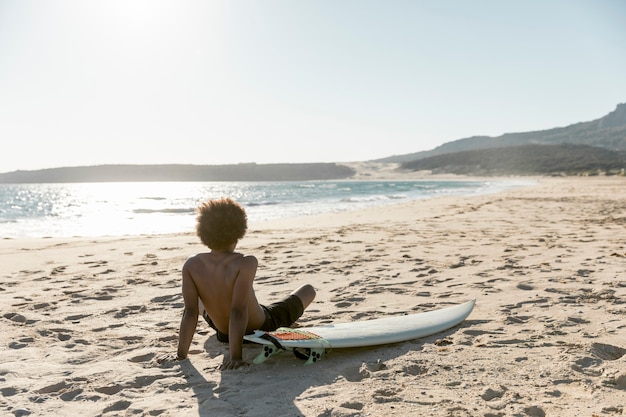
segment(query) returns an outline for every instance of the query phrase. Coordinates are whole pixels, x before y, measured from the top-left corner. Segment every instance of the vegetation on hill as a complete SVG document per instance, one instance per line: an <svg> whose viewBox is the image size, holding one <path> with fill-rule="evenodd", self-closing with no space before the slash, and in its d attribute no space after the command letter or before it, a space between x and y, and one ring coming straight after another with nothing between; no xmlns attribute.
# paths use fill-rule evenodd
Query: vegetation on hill
<svg viewBox="0 0 626 417"><path fill-rule="evenodd" d="M247 164L205 166L201 165L110 165L58 168L30 171L18 171L0 174L0 183L48 183L93 182L127 182L150 181L289 181L341 179L352 177L355 173L354 169L333 163L283 164L273 164L259 165L253 163Z"/></svg>
<svg viewBox="0 0 626 417"><path fill-rule="evenodd" d="M377 160L376 162L391 162L402 163L444 154L466 151L537 144L551 145L566 144L586 145L609 149L615 151L626 151L626 103L618 105L614 111L603 117L592 121L573 124L569 126L538 131L519 133L508 133L498 137L478 136L448 142L432 150L403 155L398 155Z"/></svg>
<svg viewBox="0 0 626 417"><path fill-rule="evenodd" d="M400 168L407 170L415 171L428 170L434 173L449 173L465 175L593 175L601 173L613 175L617 174L623 175L626 168L626 152L618 152L606 149L584 145L576 145L562 144L560 145L526 145L514 147L505 147L449 153L438 155L403 163Z"/></svg>

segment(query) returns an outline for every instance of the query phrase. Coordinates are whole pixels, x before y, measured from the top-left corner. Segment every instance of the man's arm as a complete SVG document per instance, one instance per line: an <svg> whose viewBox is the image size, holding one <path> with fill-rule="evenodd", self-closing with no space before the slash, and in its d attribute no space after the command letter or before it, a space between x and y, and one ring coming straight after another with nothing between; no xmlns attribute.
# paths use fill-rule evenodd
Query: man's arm
<svg viewBox="0 0 626 417"><path fill-rule="evenodd" d="M231 309L229 323L229 342L230 360L224 363L221 369L235 369L245 364L242 357L242 351L243 339L248 323L248 307L249 297L253 288L253 281L255 276L258 263L257 259L252 256L248 256L243 259L241 268L234 284L231 305Z"/></svg>
<svg viewBox="0 0 626 417"><path fill-rule="evenodd" d="M186 264L184 264L182 272L182 291L184 302L184 310L179 332L179 339L177 355L177 359L182 359L186 358L194 335L197 324L199 311L198 304L198 293L197 289Z"/></svg>

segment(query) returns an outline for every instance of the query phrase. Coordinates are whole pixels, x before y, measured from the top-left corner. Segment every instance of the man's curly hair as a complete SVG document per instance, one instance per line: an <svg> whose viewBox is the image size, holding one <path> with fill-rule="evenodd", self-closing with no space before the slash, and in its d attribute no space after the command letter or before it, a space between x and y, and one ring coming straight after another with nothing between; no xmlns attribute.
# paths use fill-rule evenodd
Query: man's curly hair
<svg viewBox="0 0 626 417"><path fill-rule="evenodd" d="M247 230L247 216L243 207L232 199L228 198L222 198L220 199L210 200L202 204L198 208L196 231L203 244L214 250L226 250L236 243L244 236Z"/></svg>

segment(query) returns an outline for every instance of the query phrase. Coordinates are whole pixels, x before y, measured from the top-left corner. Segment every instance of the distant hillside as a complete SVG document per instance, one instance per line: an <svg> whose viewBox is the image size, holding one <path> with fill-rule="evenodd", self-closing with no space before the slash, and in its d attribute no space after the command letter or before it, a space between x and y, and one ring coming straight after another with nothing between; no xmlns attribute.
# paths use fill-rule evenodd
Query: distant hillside
<svg viewBox="0 0 626 417"><path fill-rule="evenodd" d="M582 145L560 144L562 145L526 145L515 147L504 147L442 154L401 164L402 169L414 171L429 170L435 173L449 173L467 175L572 175L605 173L623 175L626 167L626 152L618 152L606 149Z"/></svg>
<svg viewBox="0 0 626 417"><path fill-rule="evenodd" d="M128 182L151 181L256 181L315 180L340 179L348 178L356 174L354 169L333 163L310 163L308 164L246 164L209 166L193 165L110 165L58 168L30 171L18 171L0 174L0 183L60 183L83 182Z"/></svg>
<svg viewBox="0 0 626 417"><path fill-rule="evenodd" d="M587 145L604 148L616 151L626 151L626 103L618 105L614 111L599 119L587 122L578 123L565 127L522 133L508 133L498 137L478 136L448 142L432 150L403 155L398 155L377 160L374 162L392 162L401 163L443 154L465 151L535 144L544 144L548 145L567 144Z"/></svg>

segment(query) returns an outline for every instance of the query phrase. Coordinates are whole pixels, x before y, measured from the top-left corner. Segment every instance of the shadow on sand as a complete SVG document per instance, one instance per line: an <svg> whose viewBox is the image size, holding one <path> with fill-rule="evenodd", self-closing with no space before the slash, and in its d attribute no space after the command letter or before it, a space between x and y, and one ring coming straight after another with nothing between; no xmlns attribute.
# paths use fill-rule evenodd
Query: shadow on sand
<svg viewBox="0 0 626 417"><path fill-rule="evenodd" d="M181 369L197 401L198 415L202 417L209 416L231 416L264 417L271 415L276 417L313 416L323 417L332 415L341 404L325 404L322 410L308 410L307 405L310 400L319 404L319 399L329 395L333 392L332 384L341 378L356 384L378 372L385 373L385 362L396 359L412 351L421 351L425 344L433 343L438 339L449 337L473 325L470 321L448 330L428 337L411 341L388 345L333 350L321 361L313 365L305 366L303 361L286 352L270 358L267 362L232 371L221 371L214 366L202 368L202 359L196 355L181 365ZM204 343L205 352L223 352L227 350L212 334ZM244 348L244 358L251 363L261 349L259 345L247 344Z"/></svg>

